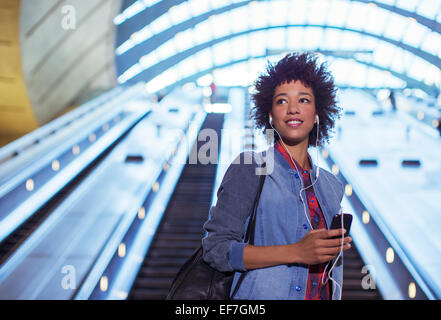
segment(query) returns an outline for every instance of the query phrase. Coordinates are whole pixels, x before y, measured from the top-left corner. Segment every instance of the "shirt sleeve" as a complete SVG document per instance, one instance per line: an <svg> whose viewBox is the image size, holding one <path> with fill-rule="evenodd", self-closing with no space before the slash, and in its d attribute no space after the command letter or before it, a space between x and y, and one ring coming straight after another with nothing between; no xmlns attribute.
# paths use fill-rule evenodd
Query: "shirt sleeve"
<svg viewBox="0 0 441 320"><path fill-rule="evenodd" d="M252 211L255 197L257 193L257 188L260 176L256 174L256 168L257 166L254 153L253 152L251 164L246 164L245 157L246 152L242 152L230 165L225 174L217 192L217 201L215 205L211 207L208 220L204 225L204 229L207 235L202 239L203 253L203 259L212 267L222 272L231 271L246 271L243 262L243 253L246 243L243 242L246 222Z"/></svg>

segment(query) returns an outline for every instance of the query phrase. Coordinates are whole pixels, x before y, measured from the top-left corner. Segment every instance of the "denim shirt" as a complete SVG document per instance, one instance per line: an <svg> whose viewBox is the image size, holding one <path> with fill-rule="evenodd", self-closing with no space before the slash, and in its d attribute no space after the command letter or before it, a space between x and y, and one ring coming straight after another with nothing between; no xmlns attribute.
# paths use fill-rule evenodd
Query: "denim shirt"
<svg viewBox="0 0 441 320"><path fill-rule="evenodd" d="M265 160L268 169L257 209L254 245L259 246L281 245L297 243L311 230L305 214L300 193L302 187L300 179L296 177L296 172L273 146L261 153L243 152L229 165L217 192L217 203L211 207L208 220L204 225L206 234L202 241L204 261L219 271L236 271L231 289L233 290L241 273L248 271L233 299L258 299L271 300L294 299L299 300L304 299L307 287L308 266L296 263L256 269L247 271L243 264L244 238L248 220L252 210L260 175L256 175L256 169L261 162L261 156ZM329 172L320 168L319 177L313 188L325 218L327 227L331 224L332 217L338 213L343 195L343 185ZM342 287L343 266L341 257L333 268L331 276ZM312 184L316 179L316 164L312 163L310 174ZM333 299L341 299L339 290L333 282ZM302 197L306 203L307 215L309 211L305 191L302 191ZM328 269L334 263L330 262Z"/></svg>

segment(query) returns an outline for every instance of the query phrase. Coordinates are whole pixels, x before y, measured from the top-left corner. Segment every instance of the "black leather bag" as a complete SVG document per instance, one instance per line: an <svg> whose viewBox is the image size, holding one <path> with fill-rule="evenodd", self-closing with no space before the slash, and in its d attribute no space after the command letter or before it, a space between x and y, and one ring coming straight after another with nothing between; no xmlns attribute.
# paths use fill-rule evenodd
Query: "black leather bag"
<svg viewBox="0 0 441 320"><path fill-rule="evenodd" d="M203 259L203 249L201 244L184 264L177 273L166 298L168 300L229 300L231 288L235 272L221 272L209 266ZM254 244L254 233L257 208L261 192L265 179L265 175L261 175L251 217L249 221L245 237L245 243ZM240 277L231 295L235 295L247 272L243 272Z"/></svg>

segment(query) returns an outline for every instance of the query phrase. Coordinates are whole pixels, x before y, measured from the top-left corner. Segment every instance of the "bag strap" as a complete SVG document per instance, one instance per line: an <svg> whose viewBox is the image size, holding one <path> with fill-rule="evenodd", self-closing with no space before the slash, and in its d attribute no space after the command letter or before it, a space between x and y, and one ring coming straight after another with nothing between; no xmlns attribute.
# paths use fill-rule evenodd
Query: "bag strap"
<svg viewBox="0 0 441 320"><path fill-rule="evenodd" d="M259 183L256 196L254 201L253 208L253 209L247 229L244 242L251 244L254 244L255 226L257 211L257 209L261 193L266 175L267 174L262 174L260 177ZM265 164L263 164L263 167L265 167Z"/></svg>
<svg viewBox="0 0 441 320"><path fill-rule="evenodd" d="M246 232L245 239L245 243L254 244L255 226L256 219L257 213L257 209L262 189L263 189L263 185L265 180L266 174L262 174L260 177L256 196L254 202L253 209L248 225ZM240 276L233 291L230 297L234 297L238 290L243 280L247 273L248 272L243 272ZM266 167L266 163L262 163L262 168Z"/></svg>

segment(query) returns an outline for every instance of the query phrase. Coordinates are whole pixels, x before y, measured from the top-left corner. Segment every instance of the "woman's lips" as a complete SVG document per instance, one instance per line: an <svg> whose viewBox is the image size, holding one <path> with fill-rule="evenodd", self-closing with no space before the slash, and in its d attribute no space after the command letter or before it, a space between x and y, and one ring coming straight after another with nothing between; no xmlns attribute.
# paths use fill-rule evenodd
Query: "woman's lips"
<svg viewBox="0 0 441 320"><path fill-rule="evenodd" d="M286 123L289 127L294 128L296 128L300 126L303 122L299 120L290 120L292 121L287 121Z"/></svg>

